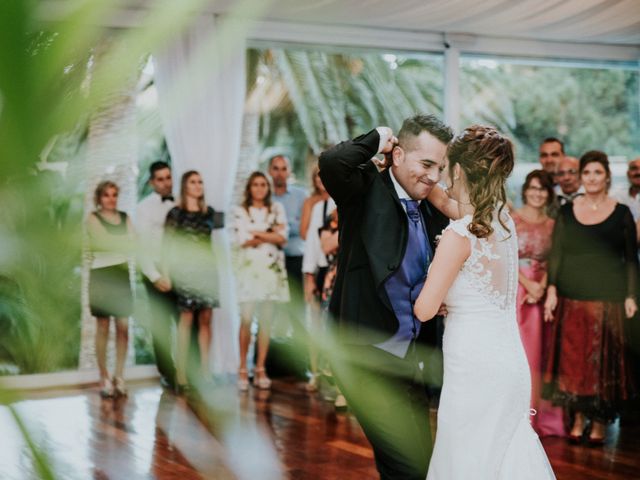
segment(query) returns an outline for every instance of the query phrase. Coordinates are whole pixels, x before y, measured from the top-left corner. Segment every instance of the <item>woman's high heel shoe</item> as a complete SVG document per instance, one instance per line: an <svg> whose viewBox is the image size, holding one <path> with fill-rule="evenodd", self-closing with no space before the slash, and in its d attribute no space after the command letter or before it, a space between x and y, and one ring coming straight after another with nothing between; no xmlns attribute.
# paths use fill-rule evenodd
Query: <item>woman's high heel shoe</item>
<svg viewBox="0 0 640 480"><path fill-rule="evenodd" d="M592 447L597 447L605 445L606 437L594 437L588 436L587 439L588 445Z"/></svg>
<svg viewBox="0 0 640 480"><path fill-rule="evenodd" d="M253 380L253 385L258 388L263 390L267 390L271 388L272 381L266 375L264 368L256 368Z"/></svg>
<svg viewBox="0 0 640 480"><path fill-rule="evenodd" d="M569 434L567 437L569 443L572 444L576 445L582 442L583 435L579 435Z"/></svg>
<svg viewBox="0 0 640 480"><path fill-rule="evenodd" d="M238 377L237 384L238 390L242 392L246 392L248 390L249 386L248 374L247 369L240 368L238 372Z"/></svg>
<svg viewBox="0 0 640 480"><path fill-rule="evenodd" d="M192 386L187 383L184 384L176 383L176 387L175 392L176 390L176 395L181 396L189 396L192 390Z"/></svg>
<svg viewBox="0 0 640 480"><path fill-rule="evenodd" d="M583 440L585 435L585 431L586 427L584 426L583 426L580 434L574 434L573 432L574 428L567 436L567 439L569 443L575 445L580 444Z"/></svg>
<svg viewBox="0 0 640 480"><path fill-rule="evenodd" d="M587 437L586 436L587 444L591 447L595 447L604 446L606 439L606 430L603 428L596 428L596 425L592 424L589 433ZM594 436L594 431L595 429L597 432Z"/></svg>
<svg viewBox="0 0 640 480"><path fill-rule="evenodd" d="M114 396L114 388L111 381L107 378L105 378L100 381L100 389L99 393L102 398L110 398Z"/></svg>
<svg viewBox="0 0 640 480"><path fill-rule="evenodd" d="M312 373L306 385L305 386L306 391L309 392L316 392L318 389L318 375Z"/></svg>
<svg viewBox="0 0 640 480"><path fill-rule="evenodd" d="M127 396L128 393L126 387L125 383L122 377L114 377L113 382L114 395L117 396L123 396L121 397Z"/></svg>

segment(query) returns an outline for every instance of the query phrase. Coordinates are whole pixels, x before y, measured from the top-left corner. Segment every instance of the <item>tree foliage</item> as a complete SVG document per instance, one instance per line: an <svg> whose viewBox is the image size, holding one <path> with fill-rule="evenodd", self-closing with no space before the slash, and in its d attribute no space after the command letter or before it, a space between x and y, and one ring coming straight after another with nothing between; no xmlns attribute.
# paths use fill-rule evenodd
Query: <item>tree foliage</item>
<svg viewBox="0 0 640 480"><path fill-rule="evenodd" d="M462 62L461 80L463 111L463 123L484 122L492 124L511 135L517 143L519 161L537 162L537 149L542 139L552 136L564 140L566 153L578 157L587 151L595 149L602 150L612 156L632 158L640 153L640 95L639 74L637 69L569 67L560 66L542 66L470 59Z"/></svg>
<svg viewBox="0 0 640 480"><path fill-rule="evenodd" d="M442 115L442 57L423 55L384 55L378 52L346 52L338 53L315 49L279 49L248 50L249 80L249 97L258 87L266 92L262 100L260 114L260 138L258 148L265 155L260 155L264 160L276 150L287 152L292 158L296 173L302 174L307 166L305 160L309 154L316 155L328 146L383 124L399 128L404 118L420 111Z"/></svg>
<svg viewBox="0 0 640 480"><path fill-rule="evenodd" d="M307 168L304 160L310 153L317 154L326 146L356 135L379 125L388 125L397 130L403 119L417 111L443 115L443 66L441 57L365 51L330 52L316 49L282 48L248 50L249 93L256 89L256 82L268 82L267 95L262 104L259 150L266 152L279 149L291 154L298 175ZM637 68L574 66L540 64L533 61L527 62L465 57L461 62L461 125L483 123L492 124L515 140L519 162L537 162L538 144L546 137L555 136L564 140L568 154L579 156L589 149L602 149L611 156L632 158L640 153L640 76Z"/></svg>

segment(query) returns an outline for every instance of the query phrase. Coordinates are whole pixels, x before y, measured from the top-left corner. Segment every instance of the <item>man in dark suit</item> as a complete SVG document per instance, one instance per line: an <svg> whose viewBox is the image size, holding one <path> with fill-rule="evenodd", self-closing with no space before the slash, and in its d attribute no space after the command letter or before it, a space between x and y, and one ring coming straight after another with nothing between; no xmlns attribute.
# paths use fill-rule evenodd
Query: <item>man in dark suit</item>
<svg viewBox="0 0 640 480"><path fill-rule="evenodd" d="M404 121L397 139L389 127L380 127L351 141L343 142L320 156L320 177L338 207L340 242L337 277L329 311L337 321L338 348L333 353L333 370L340 387L373 447L377 468L382 479L425 479L432 448L427 397L424 380L429 367L429 346L438 343L437 322L420 323L413 315L413 304L423 285L429 264L435 250L435 238L449 222L425 200L445 168L446 145L452 137L452 131L433 116L417 115ZM380 153L385 154L385 162L377 162L371 158Z"/></svg>

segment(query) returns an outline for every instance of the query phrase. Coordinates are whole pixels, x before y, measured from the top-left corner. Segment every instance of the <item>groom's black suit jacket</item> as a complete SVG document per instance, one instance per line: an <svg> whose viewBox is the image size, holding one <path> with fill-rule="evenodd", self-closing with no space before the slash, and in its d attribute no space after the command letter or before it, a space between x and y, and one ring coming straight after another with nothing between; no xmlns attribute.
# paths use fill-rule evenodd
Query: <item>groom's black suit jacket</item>
<svg viewBox="0 0 640 480"><path fill-rule="evenodd" d="M375 344L387 339L397 332L399 325L385 289L385 280L398 269L403 259L408 239L408 218L395 190L388 170L379 171L371 160L378 150L380 137L376 129L351 141L343 142L323 153L319 159L320 176L328 192L338 205L339 236L338 272L329 309L333 317L338 320L345 342L355 344ZM425 200L419 204L423 217L432 249L435 253L435 238L448 223L448 219ZM418 342L435 345L439 344L439 329L436 321L430 321L422 325Z"/></svg>

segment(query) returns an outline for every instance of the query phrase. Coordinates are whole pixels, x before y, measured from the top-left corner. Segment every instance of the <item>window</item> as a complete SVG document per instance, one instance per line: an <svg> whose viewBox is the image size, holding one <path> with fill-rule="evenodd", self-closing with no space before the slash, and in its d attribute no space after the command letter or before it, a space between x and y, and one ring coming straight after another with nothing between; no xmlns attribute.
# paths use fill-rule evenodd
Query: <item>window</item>
<svg viewBox="0 0 640 480"><path fill-rule="evenodd" d="M538 165L538 144L546 137L553 136L564 140L566 154L577 157L589 150L602 150L610 156L615 183L624 182L627 161L640 155L640 91L638 66L602 65L555 62L539 62L465 55L461 60L461 87L462 125L481 122L491 124L510 135L516 144L517 167L512 179L512 188L519 190L526 173Z"/></svg>
<svg viewBox="0 0 640 480"><path fill-rule="evenodd" d="M307 158L313 159L327 146L363 133L376 126L387 125L398 131L403 119L417 112L432 113L442 117L443 93L443 55L415 54L376 51L332 50L292 48L261 48L248 50L248 89L245 119L245 133L256 130L250 146L245 134L241 164L253 161L253 169L276 153L286 152L292 160L294 171L299 178L306 178Z"/></svg>

